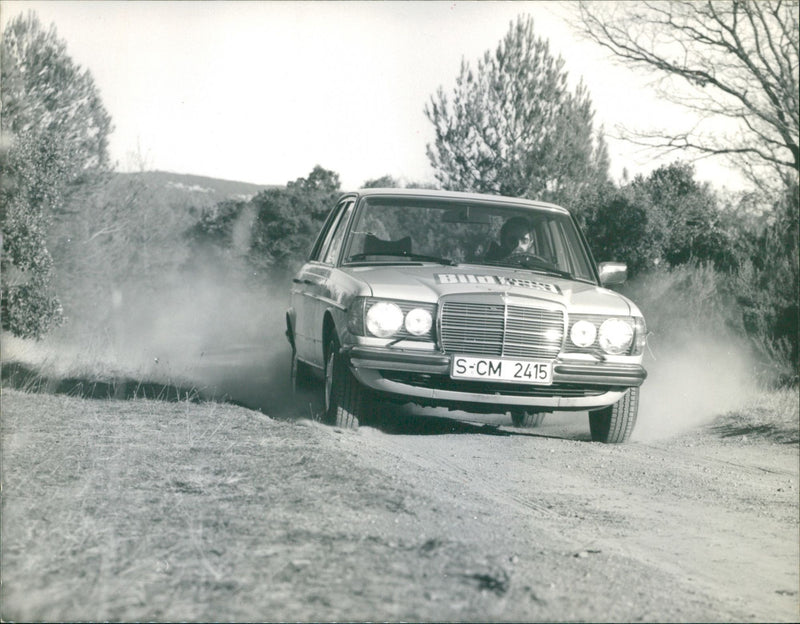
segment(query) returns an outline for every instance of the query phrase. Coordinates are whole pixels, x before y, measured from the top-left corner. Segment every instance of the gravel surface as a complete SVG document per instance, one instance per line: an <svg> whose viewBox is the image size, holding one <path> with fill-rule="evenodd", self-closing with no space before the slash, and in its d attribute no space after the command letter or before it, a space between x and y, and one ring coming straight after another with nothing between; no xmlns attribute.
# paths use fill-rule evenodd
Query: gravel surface
<svg viewBox="0 0 800 624"><path fill-rule="evenodd" d="M307 420L284 420L235 406L147 401L98 401L3 391L2 618L8 620L363 621L799 621L798 446L755 439L723 438L705 427L671 439L614 446L590 443L585 415L554 415L536 430L481 426L398 413L393 424L344 431Z"/></svg>

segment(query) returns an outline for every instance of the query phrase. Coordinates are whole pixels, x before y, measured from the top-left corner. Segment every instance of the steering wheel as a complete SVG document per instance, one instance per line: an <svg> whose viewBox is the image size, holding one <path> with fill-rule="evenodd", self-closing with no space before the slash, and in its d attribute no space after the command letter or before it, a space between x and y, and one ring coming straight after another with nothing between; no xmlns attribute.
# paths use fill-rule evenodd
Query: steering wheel
<svg viewBox="0 0 800 624"><path fill-rule="evenodd" d="M531 262L552 267L553 263L540 256L527 252L516 252L509 255L505 260L513 265L525 267Z"/></svg>

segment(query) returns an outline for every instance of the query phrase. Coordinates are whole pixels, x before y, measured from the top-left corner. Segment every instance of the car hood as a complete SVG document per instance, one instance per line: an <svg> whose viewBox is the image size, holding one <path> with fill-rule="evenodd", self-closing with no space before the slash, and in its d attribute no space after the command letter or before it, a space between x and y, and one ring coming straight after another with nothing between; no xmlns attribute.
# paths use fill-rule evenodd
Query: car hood
<svg viewBox="0 0 800 624"><path fill-rule="evenodd" d="M425 264L421 265L394 265L343 267L344 271L357 281L361 282L372 297L410 300L435 303L442 296L465 294L505 294L509 296L542 300L564 305L569 313L621 315L641 315L639 311L632 302L620 294L593 284L556 277L527 270L490 266L466 265L455 267Z"/></svg>

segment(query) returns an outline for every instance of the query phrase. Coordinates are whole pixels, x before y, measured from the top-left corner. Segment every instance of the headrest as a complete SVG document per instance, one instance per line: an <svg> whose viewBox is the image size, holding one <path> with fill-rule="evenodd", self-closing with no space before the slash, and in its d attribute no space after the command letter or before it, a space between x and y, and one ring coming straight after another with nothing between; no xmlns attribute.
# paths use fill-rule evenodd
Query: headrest
<svg viewBox="0 0 800 624"><path fill-rule="evenodd" d="M383 240L371 234L367 234L364 241L363 254L374 254L379 255L386 254L407 255L411 255L411 240L410 235L395 241L389 241Z"/></svg>

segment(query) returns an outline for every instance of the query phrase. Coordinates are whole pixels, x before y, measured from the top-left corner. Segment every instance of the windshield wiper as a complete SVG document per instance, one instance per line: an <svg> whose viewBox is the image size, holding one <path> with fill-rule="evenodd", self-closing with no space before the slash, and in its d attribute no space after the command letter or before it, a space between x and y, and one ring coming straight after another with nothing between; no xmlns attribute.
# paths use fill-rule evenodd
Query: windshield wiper
<svg viewBox="0 0 800 624"><path fill-rule="evenodd" d="M458 263L448 258L419 254L390 252L376 253L359 253L349 257L346 261L347 263L356 262L363 262L368 257L380 256L381 257L397 257L406 260L422 262L429 262L441 264L448 266L456 266Z"/></svg>
<svg viewBox="0 0 800 624"><path fill-rule="evenodd" d="M523 263L499 261L483 261L482 264L486 265L511 268L514 269L522 269L527 271L569 279L573 279L572 273L554 268L550 268L538 266L531 266L523 262Z"/></svg>
<svg viewBox="0 0 800 624"><path fill-rule="evenodd" d="M533 268L531 269L526 269L532 272L555 276L560 277L567 279L574 279L571 273L566 271L562 271L557 269L539 268Z"/></svg>

